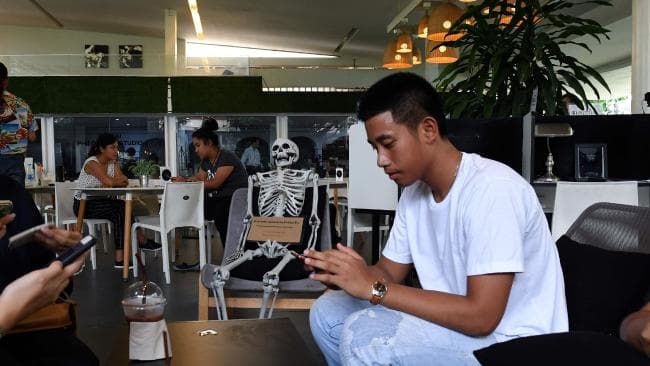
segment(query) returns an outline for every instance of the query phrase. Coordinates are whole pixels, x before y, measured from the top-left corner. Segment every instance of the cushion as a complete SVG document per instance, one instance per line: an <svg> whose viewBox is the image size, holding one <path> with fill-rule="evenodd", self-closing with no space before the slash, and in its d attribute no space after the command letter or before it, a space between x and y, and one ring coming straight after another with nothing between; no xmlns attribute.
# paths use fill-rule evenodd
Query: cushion
<svg viewBox="0 0 650 366"><path fill-rule="evenodd" d="M550 366L573 366L577 365L606 366L627 365L625 366L650 365L650 359L643 354L616 337L593 332L566 332L552 334L524 337L501 343L497 343L485 348L474 351L474 355L483 366Z"/></svg>
<svg viewBox="0 0 650 366"><path fill-rule="evenodd" d="M563 235L557 242L561 265L564 275L566 296L570 330L602 332L603 333L617 336L621 321L629 314L641 308L650 286L650 255L646 254L606 250L589 245L576 242Z"/></svg>

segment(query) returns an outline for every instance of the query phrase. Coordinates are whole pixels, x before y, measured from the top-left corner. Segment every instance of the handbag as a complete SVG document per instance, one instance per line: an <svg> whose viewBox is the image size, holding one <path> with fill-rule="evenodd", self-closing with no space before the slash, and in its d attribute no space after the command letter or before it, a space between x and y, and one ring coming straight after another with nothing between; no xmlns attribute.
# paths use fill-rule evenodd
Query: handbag
<svg viewBox="0 0 650 366"><path fill-rule="evenodd" d="M76 302L70 299L59 298L55 303L50 304L43 308L33 313L26 318L17 323L7 334L12 334L30 332L52 329L65 328L70 328L74 330L76 326Z"/></svg>

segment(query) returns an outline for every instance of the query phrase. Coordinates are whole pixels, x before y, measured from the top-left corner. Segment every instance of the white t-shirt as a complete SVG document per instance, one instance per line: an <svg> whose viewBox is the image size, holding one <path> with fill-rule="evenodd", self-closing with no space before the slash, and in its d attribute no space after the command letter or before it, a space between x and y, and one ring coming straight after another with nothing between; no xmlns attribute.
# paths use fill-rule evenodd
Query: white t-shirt
<svg viewBox="0 0 650 366"><path fill-rule="evenodd" d="M423 289L462 295L467 293L467 276L505 272L516 273L503 318L493 333L500 342L516 337L564 331L568 331L568 323L563 276L556 247L553 243L547 222L533 188L519 175L504 164L473 154L463 153L459 171L449 193L441 202L435 202L431 190L425 183L418 181L405 189L400 199L393 227L383 255L392 261L405 264L413 263Z"/></svg>

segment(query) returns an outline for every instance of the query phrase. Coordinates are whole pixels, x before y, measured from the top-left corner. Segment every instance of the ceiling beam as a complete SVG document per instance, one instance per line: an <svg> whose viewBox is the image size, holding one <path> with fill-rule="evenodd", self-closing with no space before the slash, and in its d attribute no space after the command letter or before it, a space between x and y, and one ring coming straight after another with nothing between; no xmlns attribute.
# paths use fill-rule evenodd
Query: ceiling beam
<svg viewBox="0 0 650 366"><path fill-rule="evenodd" d="M411 0L411 2L404 7L393 19L387 26L386 33L391 33L396 26L405 18L407 18L410 13L417 7L418 7L423 0Z"/></svg>

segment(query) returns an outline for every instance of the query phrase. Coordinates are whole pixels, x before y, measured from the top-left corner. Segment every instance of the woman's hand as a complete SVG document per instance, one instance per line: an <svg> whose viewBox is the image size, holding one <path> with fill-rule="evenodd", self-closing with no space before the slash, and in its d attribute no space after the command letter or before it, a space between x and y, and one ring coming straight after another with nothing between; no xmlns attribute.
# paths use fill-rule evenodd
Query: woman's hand
<svg viewBox="0 0 650 366"><path fill-rule="evenodd" d="M11 213L6 215L1 218L0 219L0 240L6 233L7 229L7 225L15 219L15 213Z"/></svg>
<svg viewBox="0 0 650 366"><path fill-rule="evenodd" d="M363 259L357 252L350 248L339 243L336 249L323 252L312 250L306 250L303 254L305 258L305 265L316 270L309 277L330 286L336 286L342 289L349 294L360 299L370 300L370 289L373 282L377 280Z"/></svg>
<svg viewBox="0 0 650 366"><path fill-rule="evenodd" d="M57 253L61 252L70 247L72 247L79 243L82 237L80 233L57 228L43 228L40 232L36 233L36 239L47 248Z"/></svg>
<svg viewBox="0 0 650 366"><path fill-rule="evenodd" d="M5 288L0 296L0 329L5 330L9 330L18 322L38 310L49 304L53 303L68 284L70 279L80 268L86 256L83 255L70 265L63 267L61 262L56 260L44 269L33 271L13 281Z"/></svg>

